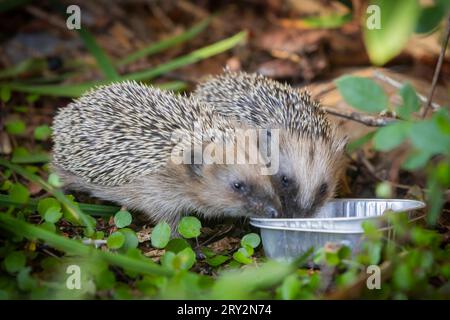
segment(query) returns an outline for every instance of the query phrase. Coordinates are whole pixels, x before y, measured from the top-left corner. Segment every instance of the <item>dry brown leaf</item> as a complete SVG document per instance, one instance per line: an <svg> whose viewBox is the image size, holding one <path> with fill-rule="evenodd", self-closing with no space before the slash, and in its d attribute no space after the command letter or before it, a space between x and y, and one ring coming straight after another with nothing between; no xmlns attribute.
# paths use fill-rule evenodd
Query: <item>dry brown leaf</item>
<svg viewBox="0 0 450 320"><path fill-rule="evenodd" d="M240 239L231 237L225 237L207 246L212 250L217 253L221 252L228 251L235 249L239 246L240 242Z"/></svg>

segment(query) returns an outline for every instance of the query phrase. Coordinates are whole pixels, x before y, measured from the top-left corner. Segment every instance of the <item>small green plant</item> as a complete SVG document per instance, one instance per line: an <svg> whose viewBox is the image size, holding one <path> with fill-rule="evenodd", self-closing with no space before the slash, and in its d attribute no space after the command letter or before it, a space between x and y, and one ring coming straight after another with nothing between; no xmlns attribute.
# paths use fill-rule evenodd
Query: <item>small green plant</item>
<svg viewBox="0 0 450 320"><path fill-rule="evenodd" d="M395 120L371 133L368 139L363 139L362 144L373 140L373 145L376 150L383 152L389 151L407 142L412 146L408 156L402 164L404 170L415 171L425 168L428 177L427 188L427 198L432 205L426 219L430 225L435 225L444 203L444 193L450 186L450 114L445 106L435 112L430 119L423 119L414 115L420 110L420 102L414 89L410 84L405 84L399 89L398 94L402 99L402 104L395 106L389 105L387 96L382 88L377 83L370 79L352 76L345 76L336 80L336 84L345 101L355 108L367 112L377 113L375 112L388 111L395 116ZM360 146L351 145L352 151Z"/></svg>

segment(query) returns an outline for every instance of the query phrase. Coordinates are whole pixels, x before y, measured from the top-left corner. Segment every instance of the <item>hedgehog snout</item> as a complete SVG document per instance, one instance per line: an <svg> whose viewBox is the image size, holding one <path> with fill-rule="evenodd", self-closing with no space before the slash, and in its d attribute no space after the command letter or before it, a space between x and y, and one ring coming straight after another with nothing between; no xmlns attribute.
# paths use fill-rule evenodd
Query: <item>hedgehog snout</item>
<svg viewBox="0 0 450 320"><path fill-rule="evenodd" d="M276 209L273 207L269 205L270 206L266 206L265 210L266 216L270 217L271 218L276 218L280 217L280 212Z"/></svg>
<svg viewBox="0 0 450 320"><path fill-rule="evenodd" d="M274 200L270 201L258 200L254 200L250 202L250 204L252 213L261 216L272 218L277 218L281 216L282 208L281 210L281 205L279 205L277 201Z"/></svg>

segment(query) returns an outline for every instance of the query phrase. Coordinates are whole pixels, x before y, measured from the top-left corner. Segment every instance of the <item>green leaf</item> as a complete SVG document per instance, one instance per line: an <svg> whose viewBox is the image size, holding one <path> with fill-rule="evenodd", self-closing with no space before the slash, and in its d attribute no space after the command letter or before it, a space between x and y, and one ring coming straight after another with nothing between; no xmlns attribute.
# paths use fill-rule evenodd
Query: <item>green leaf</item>
<svg viewBox="0 0 450 320"><path fill-rule="evenodd" d="M365 236L369 239L375 241L381 239L383 235L382 234L378 228L375 222L369 220L362 222L362 227L364 231Z"/></svg>
<svg viewBox="0 0 450 320"><path fill-rule="evenodd" d="M247 251L245 248L241 248L233 254L234 261L235 260L243 264L249 264L253 262L253 261L249 256Z"/></svg>
<svg viewBox="0 0 450 320"><path fill-rule="evenodd" d="M201 251L205 256L207 258L211 258L215 256L216 254L213 250L207 247L203 247L202 246Z"/></svg>
<svg viewBox="0 0 450 320"><path fill-rule="evenodd" d="M254 248L252 246L248 245L243 245L242 247L247 253L247 254L249 257L253 255L254 253Z"/></svg>
<svg viewBox="0 0 450 320"><path fill-rule="evenodd" d="M194 238L199 236L200 235L201 223L196 217L183 217L180 222L178 226L178 232L185 238Z"/></svg>
<svg viewBox="0 0 450 320"><path fill-rule="evenodd" d="M139 242L136 234L132 229L126 228L124 228L119 231L120 232L125 236L125 241L121 249L122 250L126 251L130 249L131 248L137 248L139 244Z"/></svg>
<svg viewBox="0 0 450 320"><path fill-rule="evenodd" d="M17 272L24 268L26 263L26 258L25 254L21 251L15 251L8 254L5 258L4 263L6 271L13 273Z"/></svg>
<svg viewBox="0 0 450 320"><path fill-rule="evenodd" d="M440 184L445 187L450 187L450 162L443 160L437 164L434 170L437 179Z"/></svg>
<svg viewBox="0 0 450 320"><path fill-rule="evenodd" d="M10 88L6 87L2 87L1 89L0 87L0 100L5 103L9 101L11 98L11 92Z"/></svg>
<svg viewBox="0 0 450 320"><path fill-rule="evenodd" d="M54 173L51 173L48 178L48 183L52 186L58 188L63 186L63 184L58 175Z"/></svg>
<svg viewBox="0 0 450 320"><path fill-rule="evenodd" d="M388 99L382 87L372 80L368 78L352 76L343 76L335 81L338 89L345 101L355 108L367 112L379 112L385 110L388 106Z"/></svg>
<svg viewBox="0 0 450 320"><path fill-rule="evenodd" d="M51 198L50 196L50 198L46 198L39 200L37 207L38 212L44 219L45 213L46 213L48 209L53 207L59 209L57 210L61 210L61 205L55 198Z"/></svg>
<svg viewBox="0 0 450 320"><path fill-rule="evenodd" d="M39 225L39 227L47 231L54 233L56 233L56 228L55 224L47 221L43 222L43 223Z"/></svg>
<svg viewBox="0 0 450 320"><path fill-rule="evenodd" d="M110 217L115 213L121 208L115 206L103 205L98 205L90 204L78 203L79 207L84 211L85 211L91 215L101 217ZM16 206L21 203L16 202L11 199L9 195L0 194L0 204L7 205L12 205ZM27 202L27 207L33 209L37 208L38 203L38 199L30 199L28 203ZM9 180L5 181L6 187L11 188L12 184Z"/></svg>
<svg viewBox="0 0 450 320"><path fill-rule="evenodd" d="M114 221L115 225L119 228L123 228L128 226L130 225L132 221L132 217L130 213L128 211L124 211L120 210L122 211L117 212L114 217Z"/></svg>
<svg viewBox="0 0 450 320"><path fill-rule="evenodd" d="M152 232L151 237L151 242L153 247L158 248L164 248L168 243L170 239L171 231L170 226L165 222L159 222L155 227Z"/></svg>
<svg viewBox="0 0 450 320"><path fill-rule="evenodd" d="M421 121L419 122L413 123L410 133L410 138L413 145L418 150L432 154L440 154L438 153L448 154L450 149L450 135L442 132L436 122L432 120Z"/></svg>
<svg viewBox="0 0 450 320"><path fill-rule="evenodd" d="M209 265L213 267L217 267L221 265L230 259L230 258L224 255L217 255L206 259L206 261Z"/></svg>
<svg viewBox="0 0 450 320"><path fill-rule="evenodd" d="M116 65L122 66L130 63L134 61L142 58L162 51L191 39L201 32L210 24L211 18L207 18L184 32L178 35L173 36L146 47L135 52L120 60Z"/></svg>
<svg viewBox="0 0 450 320"><path fill-rule="evenodd" d="M19 289L23 291L30 291L34 289L38 286L37 280L33 278L30 274L31 269L32 268L28 267L20 270L17 276L17 281Z"/></svg>
<svg viewBox="0 0 450 320"><path fill-rule="evenodd" d="M439 129L440 133L442 134L448 138L450 138L450 111L445 108L440 108L434 112L431 121L433 121Z"/></svg>
<svg viewBox="0 0 450 320"><path fill-rule="evenodd" d="M387 151L391 150L401 144L407 137L410 131L410 123L402 121L398 121L388 125L384 127L378 129L374 136L374 149L381 151Z"/></svg>
<svg viewBox="0 0 450 320"><path fill-rule="evenodd" d="M196 256L194 251L189 246L178 253L176 255L172 263L177 270L189 270L195 264L196 260Z"/></svg>
<svg viewBox="0 0 450 320"><path fill-rule="evenodd" d="M414 277L411 269L407 264L403 263L403 264L399 263L393 272L393 282L396 287L401 290L409 290L414 282Z"/></svg>
<svg viewBox="0 0 450 320"><path fill-rule="evenodd" d="M408 83L404 85L403 85L399 92L402 97L403 101L403 105L397 108L397 111L400 117L407 120L411 118L411 113L416 112L420 109L420 102L418 97L413 87Z"/></svg>
<svg viewBox="0 0 450 320"><path fill-rule="evenodd" d="M46 222L55 223L59 221L63 214L60 208L56 207L51 207L47 209L44 216Z"/></svg>
<svg viewBox="0 0 450 320"><path fill-rule="evenodd" d="M391 198L392 196L392 187L390 183L386 181L377 183L375 193L378 199L379 198L385 198L383 199Z"/></svg>
<svg viewBox="0 0 450 320"><path fill-rule="evenodd" d="M26 97L27 102L32 103L36 102L40 97L40 95L38 94L28 94Z"/></svg>
<svg viewBox="0 0 450 320"><path fill-rule="evenodd" d="M5 127L7 132L12 135L20 135L24 133L26 128L26 127L25 123L21 120L12 120L7 122L6 121Z"/></svg>
<svg viewBox="0 0 450 320"><path fill-rule="evenodd" d="M325 259L326 263L330 266L336 266L340 263L340 259L337 252L325 252Z"/></svg>
<svg viewBox="0 0 450 320"><path fill-rule="evenodd" d="M352 253L350 248L344 245L339 249L338 254L339 259L350 259Z"/></svg>
<svg viewBox="0 0 450 320"><path fill-rule="evenodd" d="M118 231L113 233L108 237L107 242L108 247L112 249L117 249L121 248L124 244L125 242L125 238L124 234Z"/></svg>
<svg viewBox="0 0 450 320"><path fill-rule="evenodd" d="M85 45L91 53L95 58L99 67L102 71L105 77L111 80L119 80L119 75L115 69L113 65L104 51L97 43L95 39L92 34L88 31L82 27L78 32Z"/></svg>
<svg viewBox="0 0 450 320"><path fill-rule="evenodd" d="M251 233L244 236L241 241L241 245L244 246L248 245L249 246L253 248L257 248L261 241L261 240L258 234L254 233Z"/></svg>
<svg viewBox="0 0 450 320"><path fill-rule="evenodd" d="M28 202L30 195L28 189L23 185L19 183L14 183L11 187L8 192L12 201L22 204L26 204Z"/></svg>
<svg viewBox="0 0 450 320"><path fill-rule="evenodd" d="M107 269L106 269L102 271L95 277L95 282L98 289L101 290L106 290L113 289L114 286L116 282L116 279L114 273Z"/></svg>
<svg viewBox="0 0 450 320"><path fill-rule="evenodd" d="M184 239L180 238L174 238L176 239L171 239L165 247L165 248L166 251L170 251L176 253L177 253L188 247L190 247L189 243Z"/></svg>
<svg viewBox="0 0 450 320"><path fill-rule="evenodd" d="M42 125L37 127L36 127L34 131L34 136L36 140L44 141L48 139L51 135L52 131L50 127L47 125Z"/></svg>
<svg viewBox="0 0 450 320"><path fill-rule="evenodd" d="M282 285L280 286L279 291L281 299L286 300L291 300L296 299L300 291L301 285L298 277L294 274L291 275L287 276L283 281Z"/></svg>
<svg viewBox="0 0 450 320"><path fill-rule="evenodd" d="M415 30L416 33L422 33L422 34L431 32L436 29L445 15L445 6L442 4L438 4L436 5L429 6L421 9L420 13Z"/></svg>
<svg viewBox="0 0 450 320"><path fill-rule="evenodd" d="M364 40L370 60L377 65L383 65L401 52L415 28L420 10L418 1L414 0L398 0L394 1L388 0L378 0L371 3L379 7L380 25L376 28L371 29L364 27ZM370 21L377 15L372 13L366 17L366 23L370 26Z"/></svg>
<svg viewBox="0 0 450 320"><path fill-rule="evenodd" d="M31 239L36 238L45 241L48 245L72 255L86 256L91 257L94 255L113 265L115 265L125 269L130 270L144 274L153 275L163 275L167 276L174 273L156 264L152 260L145 257L138 258L127 255L120 254L94 249L79 242L79 241L61 236L34 225L4 214L0 214L0 228L6 230L15 234L25 236ZM135 249L139 255L139 250ZM133 249L128 250L132 251Z"/></svg>
<svg viewBox="0 0 450 320"><path fill-rule="evenodd" d="M164 254L161 258L161 264L163 267L173 269L173 260L175 259L176 255L176 254L171 251L167 251Z"/></svg>
<svg viewBox="0 0 450 320"><path fill-rule="evenodd" d="M363 146L363 145L372 140L373 136L375 135L376 131L372 131L355 140L347 144L346 149L347 153L351 154L352 153Z"/></svg>
<svg viewBox="0 0 450 320"><path fill-rule="evenodd" d="M402 168L408 170L416 170L420 168L421 168L427 164L429 159L431 158L432 154L425 152L415 151L410 154L402 165Z"/></svg>

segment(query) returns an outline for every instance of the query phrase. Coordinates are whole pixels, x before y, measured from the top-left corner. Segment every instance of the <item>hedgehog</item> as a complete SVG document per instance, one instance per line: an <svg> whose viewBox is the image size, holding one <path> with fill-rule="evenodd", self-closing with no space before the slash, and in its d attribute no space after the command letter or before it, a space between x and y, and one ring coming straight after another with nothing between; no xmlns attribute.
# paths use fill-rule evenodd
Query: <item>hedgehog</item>
<svg viewBox="0 0 450 320"><path fill-rule="evenodd" d="M53 122L53 145L52 168L61 178L66 189L88 192L95 197L117 203L131 210L141 211L154 222L165 221L175 227L178 221L184 214L195 212L206 217L229 216L249 216L278 217L281 213L281 203L272 186L270 177L259 173L265 163L224 164L220 162L203 161L205 147L213 145L218 151L225 143L230 143L234 153L246 151L236 144L232 134L235 124L228 118L219 115L206 105L193 97L183 96L133 82L124 82L96 88L58 111ZM189 151L183 156L179 155L180 150ZM192 148L193 143L199 143L200 148ZM214 132L224 132L222 138Z"/></svg>
<svg viewBox="0 0 450 320"><path fill-rule="evenodd" d="M334 196L339 179L345 166L345 156L344 151L347 139L328 121L325 113L318 102L313 100L308 92L295 89L288 85L272 80L261 75L238 72L233 72L226 70L223 74L210 78L199 84L193 94L197 98L203 102L208 103L221 114L239 118L241 122L246 123L252 126L279 130L279 171L272 176L272 183L282 203L283 213L286 217L309 217L316 216L325 202Z"/></svg>

